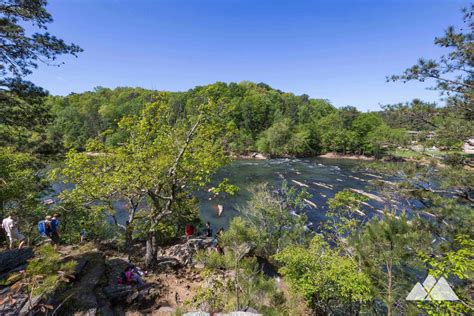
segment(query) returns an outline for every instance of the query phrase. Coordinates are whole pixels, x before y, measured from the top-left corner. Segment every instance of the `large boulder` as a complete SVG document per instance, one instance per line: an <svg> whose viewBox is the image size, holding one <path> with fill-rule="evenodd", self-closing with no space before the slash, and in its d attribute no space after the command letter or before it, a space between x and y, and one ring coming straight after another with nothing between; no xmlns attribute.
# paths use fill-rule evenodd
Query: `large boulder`
<svg viewBox="0 0 474 316"><path fill-rule="evenodd" d="M107 298L112 304L123 305L130 307L131 306L136 305L139 307L144 307L154 302L156 298L160 295L160 290L152 284L146 284L142 286L122 285L111 285L103 288L103 292Z"/></svg>
<svg viewBox="0 0 474 316"><path fill-rule="evenodd" d="M165 257L166 261L170 261L172 257L177 260L180 264L185 265L189 265L192 263L192 259L194 255L197 251L206 249L212 246L213 237L207 238L203 237L201 238L193 238L183 243L174 245L166 248L161 249L158 253L158 257Z"/></svg>
<svg viewBox="0 0 474 316"><path fill-rule="evenodd" d="M30 248L23 248L21 249L14 249L5 251L0 254L0 273L7 272L16 268L26 263L28 259L30 259L33 255L33 250Z"/></svg>
<svg viewBox="0 0 474 316"><path fill-rule="evenodd" d="M111 303L117 303L126 300L127 297L135 292L135 288L133 286L129 285L122 285L116 284L118 285L111 285L103 288L103 292Z"/></svg>

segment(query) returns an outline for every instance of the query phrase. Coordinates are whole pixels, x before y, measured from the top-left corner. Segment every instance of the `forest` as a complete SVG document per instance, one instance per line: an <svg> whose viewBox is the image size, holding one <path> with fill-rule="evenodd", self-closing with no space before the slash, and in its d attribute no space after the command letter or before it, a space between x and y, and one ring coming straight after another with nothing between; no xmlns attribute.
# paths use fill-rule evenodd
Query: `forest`
<svg viewBox="0 0 474 316"><path fill-rule="evenodd" d="M380 111L363 112L352 106L336 107L328 100L280 91L266 84L246 81L235 83L218 82L178 92L126 87L111 88L97 87L92 91L56 97L26 79L44 60L53 63L58 55L81 56L82 48L51 35L46 29L53 20L44 1L1 0L0 55L0 217L13 219L15 226L0 230L0 315L121 315L131 311L144 315L171 305L164 315L182 315L189 311L219 312L250 311L263 315L468 315L474 311L474 177L472 155L462 150L474 137L474 40L473 5L462 11L464 29L450 27L433 42L447 53L436 59L422 59L396 76L388 74L387 81L428 81L443 97L438 105L420 100L383 106ZM241 190L227 177L216 182L214 175L234 159L259 153L270 159L319 156L326 153L371 158L360 167L374 179L367 185L375 189L385 206L373 217L362 210L374 196L343 189L327 198L327 211L315 229L308 229L306 212L312 203L307 183L281 181L278 187L265 183L247 188L252 195L224 231L210 230L199 216L198 190L207 192L211 198L235 196ZM431 299L430 289L423 300L406 300L413 286L430 275L438 282L446 279L458 299L454 300ZM38 232L38 222L60 213L60 243L51 238L52 245ZM117 284L118 267L129 268L131 263L148 271L142 277L146 283ZM117 200L123 205L127 219L122 223L116 216ZM49 198L58 182L70 185L57 196ZM402 209L399 201L409 201L415 207ZM32 35L22 22L29 23L38 31ZM194 232L185 237L190 226L208 235Z"/></svg>
<svg viewBox="0 0 474 316"><path fill-rule="evenodd" d="M194 88L186 92L166 92L168 105L177 115L187 112L204 98L210 97L226 108L226 128L235 132L226 142L226 150L230 153L240 154L258 152L275 157L293 156L301 157L330 152L381 157L399 147L408 148L411 140L407 131L419 132L417 139L427 148L435 146L446 152L459 151L464 143L472 134L471 116L460 116L451 111L452 106L439 107L435 104L415 100L405 104L386 105L381 112L360 112L354 107L335 108L328 100L310 98L306 95L297 96L274 89L263 83L256 84L251 82L229 83L217 83ZM45 154L63 153L71 149L84 150L88 141L94 139L113 146L121 143L128 137L119 127L120 120L128 116L139 115L145 104L153 102L162 92L136 88L121 88L111 89L98 87L94 91L64 96L47 96L44 100L48 121L42 135L18 132L19 137L15 142ZM430 132L437 135L435 139L427 139Z"/></svg>

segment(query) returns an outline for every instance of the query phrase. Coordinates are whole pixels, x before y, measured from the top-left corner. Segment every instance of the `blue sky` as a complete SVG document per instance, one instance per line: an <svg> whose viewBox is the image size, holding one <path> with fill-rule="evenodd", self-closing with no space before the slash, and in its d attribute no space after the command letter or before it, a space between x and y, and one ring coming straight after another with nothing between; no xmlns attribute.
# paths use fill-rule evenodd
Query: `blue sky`
<svg viewBox="0 0 474 316"><path fill-rule="evenodd" d="M85 50L77 59L69 57L61 58L66 64L58 68L43 65L28 79L56 94L63 95L90 90L96 87L138 86L153 89L179 91L218 81L235 82L246 80L266 83L280 90L328 99L336 106L352 105L362 110L378 110L380 104L404 102L417 97L429 101L439 100L438 92L426 90L428 84L412 83L386 83L385 76L400 73L420 57L437 57L444 51L432 45L434 37L441 34L448 25L459 25L461 21L460 9L468 5L468 1L442 0L354 0L288 1L227 0L49 0L48 8L55 20L49 29L52 34L79 45Z"/></svg>

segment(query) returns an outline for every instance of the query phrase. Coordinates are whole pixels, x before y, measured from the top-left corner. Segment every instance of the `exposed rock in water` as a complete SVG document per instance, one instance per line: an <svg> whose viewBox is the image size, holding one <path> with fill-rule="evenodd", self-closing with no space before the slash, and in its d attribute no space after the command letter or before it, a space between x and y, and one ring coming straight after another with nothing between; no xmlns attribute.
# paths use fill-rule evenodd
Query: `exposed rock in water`
<svg viewBox="0 0 474 316"><path fill-rule="evenodd" d="M366 192L362 190L351 188L350 190L361 195L363 195L367 197L380 203L384 203L385 201L380 197L374 194Z"/></svg>
<svg viewBox="0 0 474 316"><path fill-rule="evenodd" d="M0 253L0 273L7 272L18 267L19 266L25 264L27 260L33 257L33 250L30 248L24 248L18 249L8 250Z"/></svg>
<svg viewBox="0 0 474 316"><path fill-rule="evenodd" d="M309 187L308 185L303 183L296 180L291 180L292 182L302 187L304 187L309 188Z"/></svg>

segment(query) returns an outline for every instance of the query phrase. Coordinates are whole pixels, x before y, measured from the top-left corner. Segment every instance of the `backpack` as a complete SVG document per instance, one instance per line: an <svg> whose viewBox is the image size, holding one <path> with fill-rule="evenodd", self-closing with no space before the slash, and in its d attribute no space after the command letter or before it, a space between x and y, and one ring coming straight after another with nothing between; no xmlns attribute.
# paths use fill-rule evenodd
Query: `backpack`
<svg viewBox="0 0 474 316"><path fill-rule="evenodd" d="M57 219L53 219L51 222L51 228L52 232L55 232L57 228L59 225L59 220Z"/></svg>
<svg viewBox="0 0 474 316"><path fill-rule="evenodd" d="M46 227L45 222L46 221L42 220L38 222L38 233L42 236L46 236Z"/></svg>

